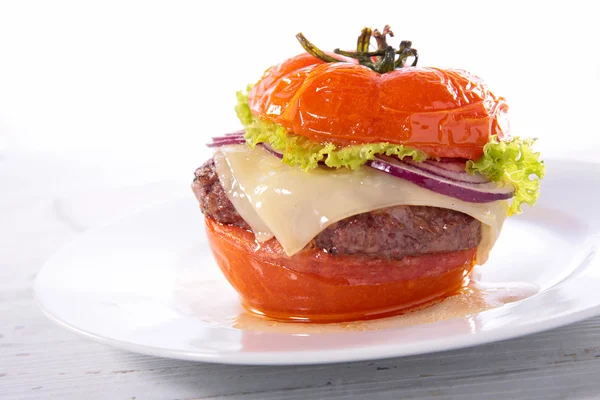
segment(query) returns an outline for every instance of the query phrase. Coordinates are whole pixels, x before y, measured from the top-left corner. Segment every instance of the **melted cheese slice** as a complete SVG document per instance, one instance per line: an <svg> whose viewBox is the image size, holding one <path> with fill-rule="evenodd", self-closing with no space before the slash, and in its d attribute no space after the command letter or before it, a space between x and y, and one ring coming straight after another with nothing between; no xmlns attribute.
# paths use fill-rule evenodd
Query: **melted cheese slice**
<svg viewBox="0 0 600 400"><path fill-rule="evenodd" d="M334 170L317 168L308 172L286 165L261 147L252 150L245 145L222 146L215 155L216 170L231 202L254 231L259 242L275 236L287 254L291 256L301 250L319 233L333 223L354 215L392 206L409 205L431 206L455 210L469 215L482 222L482 239L477 252L477 263L484 264L499 234L507 213L508 201L498 201L487 203L470 203L436 193L372 168L364 167L356 171L344 169Z"/></svg>

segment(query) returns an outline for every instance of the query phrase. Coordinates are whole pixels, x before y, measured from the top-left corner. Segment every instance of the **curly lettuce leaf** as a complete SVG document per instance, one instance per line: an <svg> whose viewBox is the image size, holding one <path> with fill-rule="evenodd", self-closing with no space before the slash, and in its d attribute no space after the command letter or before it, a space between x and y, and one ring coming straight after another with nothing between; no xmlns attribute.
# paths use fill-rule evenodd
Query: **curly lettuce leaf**
<svg viewBox="0 0 600 400"><path fill-rule="evenodd" d="M539 197L541 180L545 174L545 166L543 161L539 160L539 153L532 150L535 139L520 139L516 137L509 141L500 141L496 136L492 136L490 142L484 146L484 155L476 161L467 161L467 171L471 173L478 172L492 181L502 181L512 184L515 188L515 195L507 215L518 214L522 213L521 204L526 203L533 206Z"/></svg>
<svg viewBox="0 0 600 400"><path fill-rule="evenodd" d="M245 92L241 91L236 92L237 103L235 107L236 114L241 123L245 126L249 125L253 123L254 118L251 112L248 102L248 94L254 85L250 84L247 87Z"/></svg>
<svg viewBox="0 0 600 400"><path fill-rule="evenodd" d="M248 144L253 148L259 143L266 143L283 154L283 162L292 166L298 166L304 170L309 170L317 167L319 162L324 162L328 167L357 169L368 161L374 159L377 154L384 154L390 156L394 155L400 158L409 157L418 162L425 160L427 156L424 152L410 147L385 142L346 146L339 148L330 143L321 144L313 142L306 137L287 132L285 128L273 122L257 119L252 115L248 102L247 93L237 92L238 103L235 109L239 119L244 126L246 131L245 138Z"/></svg>

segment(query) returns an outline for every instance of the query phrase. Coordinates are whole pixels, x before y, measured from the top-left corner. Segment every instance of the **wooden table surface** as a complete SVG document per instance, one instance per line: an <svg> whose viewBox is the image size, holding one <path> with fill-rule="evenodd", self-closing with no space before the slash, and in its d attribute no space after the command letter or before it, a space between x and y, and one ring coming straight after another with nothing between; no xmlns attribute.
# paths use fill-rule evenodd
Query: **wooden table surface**
<svg viewBox="0 0 600 400"><path fill-rule="evenodd" d="M550 331L499 343L443 353L375 361L315 366L265 367L206 364L155 358L121 351L83 339L56 326L42 315L33 299L32 284L45 259L76 235L116 214L125 213L160 197L153 184L132 183L135 178L115 169L74 166L64 162L37 159L30 156L5 155L0 160L0 258L0 400L23 399L123 399L307 399L311 398L420 399L567 399L600 398L600 317Z"/></svg>

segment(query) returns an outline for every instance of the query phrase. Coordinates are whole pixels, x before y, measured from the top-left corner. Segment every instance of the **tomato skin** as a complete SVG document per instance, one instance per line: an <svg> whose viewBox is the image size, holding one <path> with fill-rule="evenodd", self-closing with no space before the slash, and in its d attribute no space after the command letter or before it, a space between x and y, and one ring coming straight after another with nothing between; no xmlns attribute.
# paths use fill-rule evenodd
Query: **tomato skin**
<svg viewBox="0 0 600 400"><path fill-rule="evenodd" d="M235 226L219 224L210 218L205 218L209 243L216 260L224 275L240 295L245 306L252 311L275 319L318 322L328 322L367 319L398 314L406 310L455 293L463 284L474 263L476 248L457 252L433 254L394 260L382 259L360 256L333 256L319 249L306 249L289 258L275 238L257 246L253 233Z"/></svg>
<svg viewBox="0 0 600 400"><path fill-rule="evenodd" d="M249 101L252 112L257 116L280 124L290 131L307 137L314 141L322 143L330 142L340 146L378 142L388 142L407 145L420 149L435 157L458 157L477 160L483 153L483 146L488 143L491 135L503 133L500 123L509 108L503 98L496 97L479 78L461 70L421 67L408 67L381 74L355 63L325 63L305 53L287 60L283 63L268 70L249 95Z"/></svg>

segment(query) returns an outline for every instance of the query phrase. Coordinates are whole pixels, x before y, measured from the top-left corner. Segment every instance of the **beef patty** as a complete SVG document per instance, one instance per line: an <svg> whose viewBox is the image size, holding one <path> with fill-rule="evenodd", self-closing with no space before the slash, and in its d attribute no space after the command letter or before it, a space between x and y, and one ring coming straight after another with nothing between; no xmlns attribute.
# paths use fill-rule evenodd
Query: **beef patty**
<svg viewBox="0 0 600 400"><path fill-rule="evenodd" d="M473 248L479 244L481 239L481 222L461 212L442 208L422 206L395 206L349 217L331 225L316 236L309 246L325 249L335 255L358 254L396 259L429 253L452 252ZM201 211L207 216L221 223L237 226L246 229L251 229L237 211L228 198L221 184L215 169L214 159L210 159L196 170L192 188L199 202Z"/></svg>

